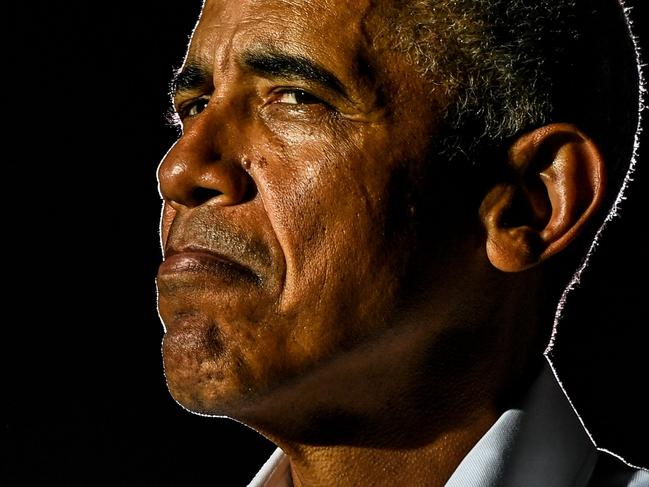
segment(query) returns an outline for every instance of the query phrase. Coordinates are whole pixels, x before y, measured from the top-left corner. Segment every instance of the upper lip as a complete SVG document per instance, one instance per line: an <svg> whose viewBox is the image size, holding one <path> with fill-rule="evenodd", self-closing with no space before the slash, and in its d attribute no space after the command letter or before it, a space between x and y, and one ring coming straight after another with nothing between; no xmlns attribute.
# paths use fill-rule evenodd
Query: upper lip
<svg viewBox="0 0 649 487"><path fill-rule="evenodd" d="M247 220L233 221L227 221L219 212L210 212L210 207L206 207L201 211L193 211L189 213L176 214L173 221L167 231L164 243L164 254L165 260L179 254L201 254L233 266L261 280L272 279L275 275L275 262L272 246L267 243L259 229L253 229L251 223L245 224Z"/></svg>

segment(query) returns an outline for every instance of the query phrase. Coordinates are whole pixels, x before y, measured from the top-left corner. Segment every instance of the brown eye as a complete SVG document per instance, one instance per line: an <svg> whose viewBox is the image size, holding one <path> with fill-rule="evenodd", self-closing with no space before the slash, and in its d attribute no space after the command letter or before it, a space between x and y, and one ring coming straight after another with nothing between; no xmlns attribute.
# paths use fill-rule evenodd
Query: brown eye
<svg viewBox="0 0 649 487"><path fill-rule="evenodd" d="M293 89L295 90L285 90L279 93L277 99L273 102L293 105L308 104L312 104L321 103L321 100L314 96L302 90Z"/></svg>
<svg viewBox="0 0 649 487"><path fill-rule="evenodd" d="M201 113L207 106L209 102L209 97L201 97L184 104L180 107L179 112L181 119L193 117Z"/></svg>

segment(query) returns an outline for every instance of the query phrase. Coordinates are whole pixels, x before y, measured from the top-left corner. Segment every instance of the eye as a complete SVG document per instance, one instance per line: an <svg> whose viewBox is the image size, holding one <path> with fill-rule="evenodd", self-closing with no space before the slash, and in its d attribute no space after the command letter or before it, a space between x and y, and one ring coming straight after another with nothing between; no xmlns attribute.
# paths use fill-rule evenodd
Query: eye
<svg viewBox="0 0 649 487"><path fill-rule="evenodd" d="M290 105L313 104L322 103L322 101L316 97L302 90L294 89L288 89L281 91L277 94L277 98L272 103L280 103Z"/></svg>
<svg viewBox="0 0 649 487"><path fill-rule="evenodd" d="M181 119L189 118L196 116L202 112L207 106L209 102L209 97L203 96L182 104L178 109L178 113Z"/></svg>

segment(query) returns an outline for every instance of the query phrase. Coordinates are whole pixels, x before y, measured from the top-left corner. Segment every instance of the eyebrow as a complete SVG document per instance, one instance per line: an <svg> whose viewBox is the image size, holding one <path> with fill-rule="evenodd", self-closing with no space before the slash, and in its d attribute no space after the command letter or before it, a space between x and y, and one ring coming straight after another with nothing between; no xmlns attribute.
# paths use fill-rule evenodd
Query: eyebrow
<svg viewBox="0 0 649 487"><path fill-rule="evenodd" d="M347 98L348 95L341 81L331 72L310 59L302 56L277 51L272 49L258 48L244 52L239 59L239 64L253 73L265 77L273 78L302 79L317 83ZM212 75L211 70L207 63L199 61L188 61L181 69L174 73L170 85L170 94L173 99L178 93L195 91L199 90L212 82Z"/></svg>
<svg viewBox="0 0 649 487"><path fill-rule="evenodd" d="M205 63L190 61L182 68L174 73L170 85L170 94L173 99L179 92L195 91L211 83L211 73L209 67Z"/></svg>
<svg viewBox="0 0 649 487"><path fill-rule="evenodd" d="M284 78L293 80L304 79L321 85L347 98L349 98L342 82L331 72L310 59L302 56L262 48L247 51L242 54L239 59L240 64L255 74L271 78Z"/></svg>

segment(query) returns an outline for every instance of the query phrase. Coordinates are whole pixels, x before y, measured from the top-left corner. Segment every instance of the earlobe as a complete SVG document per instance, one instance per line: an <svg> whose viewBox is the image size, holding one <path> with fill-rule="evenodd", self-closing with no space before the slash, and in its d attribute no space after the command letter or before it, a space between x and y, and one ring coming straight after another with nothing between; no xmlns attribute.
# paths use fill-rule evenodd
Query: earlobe
<svg viewBox="0 0 649 487"><path fill-rule="evenodd" d="M480 210L481 218L487 234L486 249L488 258L493 266L504 272L518 272L528 269L565 249L583 229L601 204L605 190L605 167L603 159L595 143L571 124L553 124L535 130L520 137L511 146L507 161L512 177L494 185L483 200Z"/></svg>

